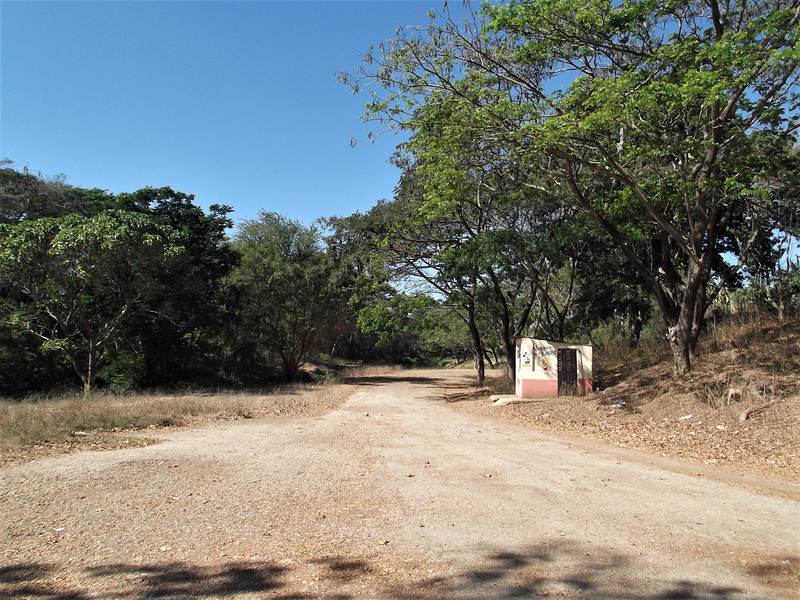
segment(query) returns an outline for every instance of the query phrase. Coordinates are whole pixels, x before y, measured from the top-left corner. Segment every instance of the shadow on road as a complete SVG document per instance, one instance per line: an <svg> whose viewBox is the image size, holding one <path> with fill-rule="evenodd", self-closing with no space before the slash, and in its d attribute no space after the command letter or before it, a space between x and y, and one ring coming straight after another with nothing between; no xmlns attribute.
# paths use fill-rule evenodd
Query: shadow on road
<svg viewBox="0 0 800 600"><path fill-rule="evenodd" d="M562 540L554 540L526 550L488 552L478 564L452 574L418 577L400 584L396 574L389 574L383 567L388 556L384 554L372 561L347 557L325 557L286 567L267 561L244 561L205 566L177 562L158 564L112 564L88 566L64 579L64 570L56 565L31 563L0 567L0 597L12 599L49 600L82 600L99 597L138 600L193 598L231 598L268 592L266 597L284 600L305 598L312 599L344 600L367 597L397 600L442 600L455 597L471 600L490 598L505 600L551 596L587 600L730 600L753 592L705 581L661 580L649 578L634 558L614 551ZM796 556L792 559L794 569L772 597L791 597L792 581L796 581ZM759 568L773 573L778 566L763 564ZM749 574L758 578L759 572L751 570ZM401 556L396 558L398 564L404 563ZM82 582L81 586L64 582ZM776 560L785 567L786 560Z"/></svg>
<svg viewBox="0 0 800 600"><path fill-rule="evenodd" d="M392 375L390 376L366 376L360 377L344 378L343 382L347 384L358 385L381 385L395 383L408 383L430 385L441 385L445 383L445 380L434 376L428 376L410 375L406 376L400 375Z"/></svg>

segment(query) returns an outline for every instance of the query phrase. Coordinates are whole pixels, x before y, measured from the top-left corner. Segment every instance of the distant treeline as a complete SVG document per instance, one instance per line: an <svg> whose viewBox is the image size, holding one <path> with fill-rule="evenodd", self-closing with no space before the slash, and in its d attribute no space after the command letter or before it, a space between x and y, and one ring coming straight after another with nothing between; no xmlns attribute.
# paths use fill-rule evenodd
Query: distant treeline
<svg viewBox="0 0 800 600"><path fill-rule="evenodd" d="M591 341L604 327L628 338L633 346L653 315L654 301L645 284L590 221L555 204L539 211L518 194L476 206L424 216L415 172L407 171L393 201L379 202L372 210L308 227L274 213L262 212L258 219L241 221L230 238L232 208L225 206L198 207L193 196L164 187L119 194L74 186L6 165L0 172L0 395L19 397L31 392L75 388L120 390L181 385L249 386L294 379L305 362L322 354L328 359L422 365L473 360L482 379L484 365L506 361L510 376L514 369L513 336L530 335L558 340ZM729 280L722 298L754 301L783 317L798 310L800 283L796 261L781 266L775 249L742 277Z"/></svg>

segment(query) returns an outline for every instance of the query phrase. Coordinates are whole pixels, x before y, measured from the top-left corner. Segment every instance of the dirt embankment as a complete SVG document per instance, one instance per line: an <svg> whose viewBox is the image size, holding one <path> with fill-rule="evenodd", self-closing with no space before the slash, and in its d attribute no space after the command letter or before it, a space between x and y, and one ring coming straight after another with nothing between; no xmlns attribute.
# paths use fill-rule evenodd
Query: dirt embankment
<svg viewBox="0 0 800 600"><path fill-rule="evenodd" d="M664 389L663 395L654 394L631 382L585 397L565 397L497 406L487 400L493 387L469 390L447 389L442 398L460 412L492 418L540 431L595 441L686 461L686 469L701 472L706 467L723 467L734 472L779 478L792 482L800 482L800 395L773 398L758 392L714 408L690 392L677 393L668 391L675 380L659 366L642 374L642 378L653 377ZM491 377L502 378L502 374L496 373Z"/></svg>

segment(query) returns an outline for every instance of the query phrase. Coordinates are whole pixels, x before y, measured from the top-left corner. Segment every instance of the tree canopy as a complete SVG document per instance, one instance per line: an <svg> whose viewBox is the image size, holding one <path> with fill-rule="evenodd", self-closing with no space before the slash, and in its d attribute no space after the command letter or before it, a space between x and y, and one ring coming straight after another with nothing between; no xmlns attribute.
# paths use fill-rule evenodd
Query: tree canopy
<svg viewBox="0 0 800 600"><path fill-rule="evenodd" d="M174 232L151 221L141 215L110 209L90 218L75 214L59 217L47 217L12 225L0 225L0 282L13 291L3 298L11 311L10 318L44 341L44 349L65 352L84 385L84 392L89 392L95 383L102 354L109 343L113 341L126 320L143 307L154 292L153 281L158 271L182 250Z"/></svg>
<svg viewBox="0 0 800 600"><path fill-rule="evenodd" d="M372 95L365 117L385 127L407 129L411 138L402 150L419 162L434 183L425 196L434 208L447 200L440 194L464 164L483 169L490 148L493 166L500 160L544 177L546 188L565 190L569 203L592 217L649 287L668 326L676 373L687 372L709 299L744 266L748 257L779 224L775 220L795 179L797 154L800 6L797 1L721 2L595 1L579 6L565 0L512 1L485 5L481 16L458 24L445 16L423 28L399 31L396 37L367 54L360 72L340 77L355 90L369 88Z"/></svg>
<svg viewBox="0 0 800 600"><path fill-rule="evenodd" d="M257 220L243 220L234 238L234 246L241 255L241 265L236 273L236 282L247 291L242 304L242 315L247 333L243 341L251 346L251 351L263 356L278 355L285 379L292 380L301 366L315 353L319 353L322 342L320 333L333 313L332 299L334 295L330 287L324 251L318 231L275 213L262 211Z"/></svg>

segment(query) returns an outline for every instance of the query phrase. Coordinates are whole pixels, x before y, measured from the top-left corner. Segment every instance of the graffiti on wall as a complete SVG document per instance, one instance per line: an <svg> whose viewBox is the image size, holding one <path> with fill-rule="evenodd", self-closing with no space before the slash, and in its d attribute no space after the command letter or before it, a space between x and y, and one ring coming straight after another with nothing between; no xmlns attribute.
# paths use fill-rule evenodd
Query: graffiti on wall
<svg viewBox="0 0 800 600"><path fill-rule="evenodd" d="M540 346L534 346L534 350L538 358L553 356L557 356L557 350L553 346L547 345L542 345Z"/></svg>
<svg viewBox="0 0 800 600"><path fill-rule="evenodd" d="M543 371L549 371L552 366L553 357L557 356L557 350L553 346L547 345L538 345L533 347L539 361L542 366Z"/></svg>

